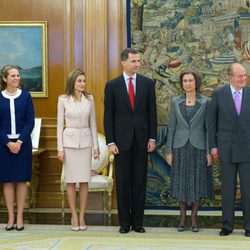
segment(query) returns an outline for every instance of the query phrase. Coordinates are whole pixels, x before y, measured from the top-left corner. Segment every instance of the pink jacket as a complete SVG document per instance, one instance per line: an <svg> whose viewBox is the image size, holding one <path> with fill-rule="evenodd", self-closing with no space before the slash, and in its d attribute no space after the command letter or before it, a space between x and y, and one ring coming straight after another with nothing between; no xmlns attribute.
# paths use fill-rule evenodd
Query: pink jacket
<svg viewBox="0 0 250 250"><path fill-rule="evenodd" d="M57 129L57 145L58 151L64 151L64 147L77 148L91 147L98 148L98 138L97 133L96 120L93 95L87 98L83 95L80 103L76 102L72 96L61 95L58 99ZM65 127L63 126L65 122Z"/></svg>

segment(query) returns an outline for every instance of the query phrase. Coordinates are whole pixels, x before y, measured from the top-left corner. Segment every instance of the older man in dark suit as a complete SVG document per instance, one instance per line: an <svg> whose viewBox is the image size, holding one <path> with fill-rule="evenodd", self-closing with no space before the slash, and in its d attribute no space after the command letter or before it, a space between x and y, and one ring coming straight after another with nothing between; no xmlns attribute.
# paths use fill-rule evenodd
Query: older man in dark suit
<svg viewBox="0 0 250 250"><path fill-rule="evenodd" d="M121 54L121 58L123 69L123 74L106 83L104 105L105 103L104 120L104 124L107 143L109 147L109 151L115 154L117 200L119 221L121 226L120 233L128 233L131 225L133 230L140 233L144 233L143 222L146 184L147 178L147 153L154 151L156 144L156 125L157 121L156 114L156 102L154 84L152 80L139 74L140 60L139 56L135 50L127 48Z"/></svg>
<svg viewBox="0 0 250 250"><path fill-rule="evenodd" d="M222 195L222 206L223 226L220 232L221 236L229 235L234 230L234 209L237 179L237 170L239 171L242 207L243 211L244 222L243 226L245 230L245 236L250 236L250 191L249 187L250 179L250 88L246 86L247 76L244 67L238 63L234 63L229 66L228 72L230 84L217 89L213 91L212 99L210 105L209 113L210 117L209 122L209 140L212 156L216 159L220 159L221 171Z"/></svg>

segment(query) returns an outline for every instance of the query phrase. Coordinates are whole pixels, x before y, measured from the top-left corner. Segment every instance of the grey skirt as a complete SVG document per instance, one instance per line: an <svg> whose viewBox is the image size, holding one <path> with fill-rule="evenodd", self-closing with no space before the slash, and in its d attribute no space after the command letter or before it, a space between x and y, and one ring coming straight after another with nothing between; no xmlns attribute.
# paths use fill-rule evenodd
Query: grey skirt
<svg viewBox="0 0 250 250"><path fill-rule="evenodd" d="M194 202L201 198L214 199L213 177L212 172L212 167L208 167L206 163L206 150L201 150L196 148L188 141L186 145L181 148L173 149L173 163L171 169L171 195L178 201L187 202L189 205Z"/></svg>

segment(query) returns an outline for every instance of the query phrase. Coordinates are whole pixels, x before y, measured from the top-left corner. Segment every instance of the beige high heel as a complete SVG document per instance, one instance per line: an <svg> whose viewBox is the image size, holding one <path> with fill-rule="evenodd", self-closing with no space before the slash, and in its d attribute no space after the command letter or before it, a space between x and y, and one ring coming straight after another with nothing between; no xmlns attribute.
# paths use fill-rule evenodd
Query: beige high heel
<svg viewBox="0 0 250 250"><path fill-rule="evenodd" d="M71 217L71 229L74 231L79 231L79 226L75 227L73 225L73 219Z"/></svg>
<svg viewBox="0 0 250 250"><path fill-rule="evenodd" d="M84 231L88 228L87 227L85 223L85 219L83 219L85 225L80 225L80 221L79 219L79 224L80 226L79 225L79 230Z"/></svg>
<svg viewBox="0 0 250 250"><path fill-rule="evenodd" d="M79 226L79 230L84 231L88 228L87 227L86 225L84 226Z"/></svg>

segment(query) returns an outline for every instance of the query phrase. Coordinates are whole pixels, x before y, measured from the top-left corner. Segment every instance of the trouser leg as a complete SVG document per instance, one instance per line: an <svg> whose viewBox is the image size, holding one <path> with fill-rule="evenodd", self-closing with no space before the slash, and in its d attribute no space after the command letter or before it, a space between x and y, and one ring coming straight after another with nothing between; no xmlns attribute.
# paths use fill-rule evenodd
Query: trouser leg
<svg viewBox="0 0 250 250"><path fill-rule="evenodd" d="M248 162L244 163L239 163L238 165L240 181L241 197L242 206L244 222L243 224L243 228L246 230L250 230L250 193L249 189L250 179L250 163Z"/></svg>
<svg viewBox="0 0 250 250"><path fill-rule="evenodd" d="M223 227L231 231L234 227L234 213L235 197L236 193L237 177L237 166L235 163L227 162L221 162L221 182L222 188L221 186L222 202L222 209Z"/></svg>

